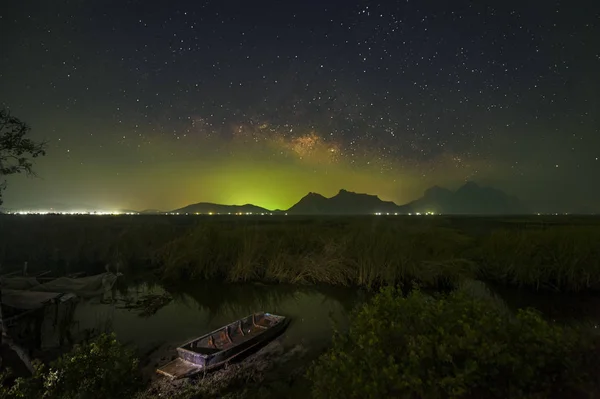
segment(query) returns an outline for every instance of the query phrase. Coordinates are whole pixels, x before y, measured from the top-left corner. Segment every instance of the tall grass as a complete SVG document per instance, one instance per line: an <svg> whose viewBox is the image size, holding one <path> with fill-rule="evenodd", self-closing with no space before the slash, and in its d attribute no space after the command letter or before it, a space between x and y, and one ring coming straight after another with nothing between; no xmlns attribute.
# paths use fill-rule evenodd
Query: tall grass
<svg viewBox="0 0 600 399"><path fill-rule="evenodd" d="M580 291L600 288L600 228L580 227L554 227L543 230L507 231L495 231L483 242L478 255L481 275L486 278L513 285L526 286L538 289L547 288L559 291Z"/></svg>
<svg viewBox="0 0 600 399"><path fill-rule="evenodd" d="M133 272L141 268L153 270L162 278L170 281L191 280L260 281L305 284L325 283L334 285L376 287L385 285L418 283L423 286L454 286L466 278L477 278L533 288L566 291L598 290L600 284L600 224L578 222L572 226L558 225L530 228L531 219L525 218L520 226L514 220L503 224L499 219L407 218L346 218L300 219L290 218L250 219L179 217L2 217L3 238L0 261L6 270L28 261L30 270L52 269L59 273L74 271L101 271L105 263L123 263L123 272Z"/></svg>
<svg viewBox="0 0 600 399"><path fill-rule="evenodd" d="M323 283L341 285L357 285L371 287L416 280L425 285L432 285L455 280L461 276L472 276L472 263L460 258L460 254L471 240L455 231L443 229L430 229L414 231L398 226L386 226L374 233L359 226L351 226L345 229L324 227L320 228L290 225L267 228L255 226L243 226L237 229L220 229L213 226L200 226L165 246L161 252L165 278L221 278L231 281L245 281L256 280L297 283Z"/></svg>

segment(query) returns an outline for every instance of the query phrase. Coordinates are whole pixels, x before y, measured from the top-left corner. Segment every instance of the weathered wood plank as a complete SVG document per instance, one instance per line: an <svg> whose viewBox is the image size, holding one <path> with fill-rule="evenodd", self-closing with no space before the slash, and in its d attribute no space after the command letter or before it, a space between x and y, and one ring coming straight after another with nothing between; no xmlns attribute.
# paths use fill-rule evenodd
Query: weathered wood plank
<svg viewBox="0 0 600 399"><path fill-rule="evenodd" d="M186 376L194 374L202 370L203 366L198 365L187 361L180 358L176 358L176 359L157 369L157 372L166 376L173 379L177 379L186 377Z"/></svg>

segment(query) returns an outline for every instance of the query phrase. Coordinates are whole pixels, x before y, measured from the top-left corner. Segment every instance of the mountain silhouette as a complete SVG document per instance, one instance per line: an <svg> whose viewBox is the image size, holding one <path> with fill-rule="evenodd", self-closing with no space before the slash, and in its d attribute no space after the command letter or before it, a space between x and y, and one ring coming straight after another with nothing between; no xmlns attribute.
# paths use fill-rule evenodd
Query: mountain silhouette
<svg viewBox="0 0 600 399"><path fill-rule="evenodd" d="M326 213L329 208L330 208L328 204L329 199L317 193L309 192L307 195L300 199L300 201L287 210L288 213L293 214L319 214Z"/></svg>
<svg viewBox="0 0 600 399"><path fill-rule="evenodd" d="M531 214L530 210L516 197L507 194L500 190L490 187L483 187L474 182L468 182L454 191L438 186L434 186L426 190L421 198L403 205L398 205L390 201L384 201L375 195L353 192L342 189L334 196L329 198L317 193L310 192L288 210L270 210L250 204L240 205L226 205L204 202L193 204L167 212L151 209L139 212L129 211L133 213L148 214L174 213L185 214L227 214L246 213L259 214L263 213L276 214L305 215L362 215L379 213L402 214L432 212L436 214L473 215L510 215ZM47 204L43 209L56 211L60 211L64 209L74 209L73 205L68 206L63 204ZM79 205L79 209L85 211L91 206ZM42 209L40 205L23 209ZM592 213L587 209L582 213ZM4 213L11 210L4 208Z"/></svg>
<svg viewBox="0 0 600 399"><path fill-rule="evenodd" d="M500 190L489 187L483 187L474 182L468 182L455 191L435 186L425 191L424 196L405 205L413 212L431 212L445 214L486 215L527 214L531 212L521 202L518 198L508 195Z"/></svg>
<svg viewBox="0 0 600 399"><path fill-rule="evenodd" d="M399 212L400 207L392 202L387 201L383 201L374 195L350 192L342 189L335 196L328 198L316 193L310 193L304 197L297 203L287 210L287 214L306 215L349 215L372 214L379 212L385 213L394 212Z"/></svg>
<svg viewBox="0 0 600 399"><path fill-rule="evenodd" d="M309 193L287 211L288 214L309 215L354 215L384 213L395 213L402 214L431 212L439 214L488 215L513 214L526 214L531 212L515 197L510 196L500 190L489 187L483 187L473 182L468 182L455 191L436 186L427 189L422 197L405 205L398 205L389 201L384 201L373 195L350 192L342 189L335 197L327 198L317 193Z"/></svg>
<svg viewBox="0 0 600 399"><path fill-rule="evenodd" d="M188 213L192 214L196 213L205 214L213 213L217 214L252 213L268 213L273 212L266 209L251 204L239 205L225 205L201 202L201 203L192 204L185 207L170 211L170 213Z"/></svg>

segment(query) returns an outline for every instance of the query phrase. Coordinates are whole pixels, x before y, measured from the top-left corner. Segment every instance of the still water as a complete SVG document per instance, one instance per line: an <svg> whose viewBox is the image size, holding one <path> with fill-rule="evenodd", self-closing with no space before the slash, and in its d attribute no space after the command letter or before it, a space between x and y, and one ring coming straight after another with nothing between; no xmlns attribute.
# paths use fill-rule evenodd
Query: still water
<svg viewBox="0 0 600 399"><path fill-rule="evenodd" d="M205 282L169 287L144 282L131 284L123 280L113 291L111 303L103 303L98 299L77 303L71 317L69 332L71 339L78 341L91 332L114 331L121 342L135 345L142 356L156 359L163 358L175 353L174 348L187 341L257 311L265 311L290 317L291 323L279 341L285 347L295 347L299 345L308 350L318 350L330 342L335 324L344 329L348 322L348 316L355 305L361 302L363 295L355 289L324 287L307 287L287 285L241 284L230 284ZM172 299L149 315L140 314L142 309L132 309L127 306L150 297L158 297L164 295ZM58 342L60 332L51 324L44 328L43 346L50 348Z"/></svg>
<svg viewBox="0 0 600 399"><path fill-rule="evenodd" d="M69 340L76 342L81 341L87 335L104 331L114 331L121 342L134 345L143 359L164 359L175 354L175 348L181 344L256 311L265 311L286 316L291 319L291 324L280 339L282 345L289 348L300 346L309 351L317 352L331 341L334 324L343 329L347 325L350 312L368 296L361 290L346 288L255 284L251 283L235 284L204 282L172 286L165 286L142 281L130 281L120 280L111 295L110 303L103 303L98 299L78 302L69 314L62 316L66 328L57 328L56 315L46 315L42 336L42 349L55 347L68 329ZM490 286L491 290L513 310L523 307L533 307L541 311L546 317L562 322L589 322L600 325L600 296L562 295L551 293L534 293L524 290ZM142 309L133 309L126 307L151 296L159 297L164 295L168 299L165 304L161 304L150 314L141 314Z"/></svg>

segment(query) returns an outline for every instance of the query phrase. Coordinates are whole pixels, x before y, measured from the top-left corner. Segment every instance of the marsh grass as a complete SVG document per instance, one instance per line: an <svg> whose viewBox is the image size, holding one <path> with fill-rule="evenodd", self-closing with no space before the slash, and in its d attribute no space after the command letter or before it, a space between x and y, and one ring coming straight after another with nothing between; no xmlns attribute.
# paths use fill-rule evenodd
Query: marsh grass
<svg viewBox="0 0 600 399"><path fill-rule="evenodd" d="M535 289L577 292L600 289L600 224L594 219L573 219L577 222L570 225L560 218L551 224L531 218L503 220L496 218L412 218L408 217L380 218L251 218L153 217L65 217L57 216L21 217L1 216L3 230L11 232L2 244L1 258L5 270L18 267L28 260L31 270L53 269L57 274L77 271L100 272L106 264L122 263L124 273L152 270L162 279L168 281L194 280L253 281L306 284L324 283L334 285L376 288L386 285L419 283L424 286L440 287L456 285L464 278L476 278Z"/></svg>
<svg viewBox="0 0 600 399"><path fill-rule="evenodd" d="M484 241L479 254L480 273L484 278L512 285L531 287L537 289L544 288L559 291L581 291L600 288L600 228L583 226L584 227L553 227L541 230L507 231L495 231Z"/></svg>

